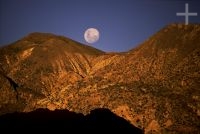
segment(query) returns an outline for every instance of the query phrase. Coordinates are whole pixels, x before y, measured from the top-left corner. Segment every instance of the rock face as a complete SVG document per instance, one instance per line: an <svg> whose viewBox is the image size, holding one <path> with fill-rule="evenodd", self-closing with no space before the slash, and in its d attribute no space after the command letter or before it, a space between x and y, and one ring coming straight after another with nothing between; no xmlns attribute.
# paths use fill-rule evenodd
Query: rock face
<svg viewBox="0 0 200 134"><path fill-rule="evenodd" d="M28 112L40 108L47 108L51 110L60 109L67 109L71 111L87 114L92 110L98 108L107 108L119 116L127 120L137 127L144 129L145 133L198 133L200 124L200 41L200 24L183 25L179 24L172 24L162 29L136 48L124 53L106 53L91 47L76 42L64 37L41 33L33 33L10 45L0 48L0 114L3 114L17 111L24 112Z"/></svg>

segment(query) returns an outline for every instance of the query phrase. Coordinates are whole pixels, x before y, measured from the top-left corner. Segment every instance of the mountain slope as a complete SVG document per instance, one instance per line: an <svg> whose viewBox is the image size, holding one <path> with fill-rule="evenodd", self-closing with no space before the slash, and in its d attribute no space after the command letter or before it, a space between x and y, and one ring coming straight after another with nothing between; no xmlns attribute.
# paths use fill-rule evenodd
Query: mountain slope
<svg viewBox="0 0 200 134"><path fill-rule="evenodd" d="M16 77L16 82L22 85L28 83L33 82L36 77L37 80L42 77L47 75L49 80L49 75L56 74L58 78L61 75L58 75L66 72L71 73L74 75L76 74L77 79L80 77L85 77L90 70L91 66L91 60L95 57L99 55L105 53L101 51L85 45L80 44L71 40L60 36L56 36L51 34L33 33L22 39L18 41L11 45L5 47L0 49L1 55L2 72L6 73L6 75L12 77L14 80ZM36 85L35 84L30 86L33 87ZM33 74L35 77L33 79Z"/></svg>
<svg viewBox="0 0 200 134"><path fill-rule="evenodd" d="M56 36L52 34L44 33L33 33L10 45L0 48L0 60L1 68L0 73L3 78L2 83L8 78L12 80L16 84L19 89L12 90L15 89L8 84L2 86L2 88L6 90L0 90L3 92L10 88L13 93L14 94L18 95L20 91L24 92L28 92L28 96L35 95L36 93L40 96L46 96L58 89L55 86L61 87L59 86L63 84L68 85L69 83L73 83L87 76L91 68L91 61L96 57L104 53L104 52L88 46L79 43L67 38L60 36ZM7 99L3 96L1 102L6 102L14 99Z"/></svg>
<svg viewBox="0 0 200 134"><path fill-rule="evenodd" d="M126 118L132 120L133 124L137 124L137 120L146 128L146 132L153 128L157 131L162 131L163 127L165 127L171 130L179 131L187 131L194 130L193 126L199 126L200 124L199 118L200 90L200 37L199 39L200 31L200 25L190 25L186 26L179 24L173 24L164 28L150 38L141 45L125 54L116 62L107 66L107 67L100 70L93 76L101 80L102 81L98 81L98 86L108 84L106 88L105 90L110 90L107 99L101 99L109 103L111 97L113 102L112 109L125 111L117 114L125 117L124 113L126 114ZM136 107L139 110L129 110ZM104 95L108 94L108 92L104 91ZM121 91L115 91L115 89L119 90ZM150 127L154 126L154 128Z"/></svg>
<svg viewBox="0 0 200 134"><path fill-rule="evenodd" d="M144 129L146 133L198 133L200 124L200 80L200 24L191 24L187 26L180 24L173 24L165 27L136 48L124 53L105 53L101 51L78 43L66 38L49 34L35 33L31 34L15 43L0 49L0 63L2 66L0 78L0 107L0 114L16 111L23 111L25 112L34 110L38 108L47 108L51 110L60 109L67 109L71 111L87 114L92 110L98 108L108 108L113 112L131 122L133 125Z"/></svg>

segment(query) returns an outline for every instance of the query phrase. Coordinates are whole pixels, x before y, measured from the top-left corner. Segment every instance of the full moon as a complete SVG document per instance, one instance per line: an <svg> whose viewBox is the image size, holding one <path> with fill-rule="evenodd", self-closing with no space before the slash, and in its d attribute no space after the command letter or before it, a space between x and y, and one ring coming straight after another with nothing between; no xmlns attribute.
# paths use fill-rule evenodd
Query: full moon
<svg viewBox="0 0 200 134"><path fill-rule="evenodd" d="M100 39L99 38L100 35L98 30L94 28L89 28L85 31L84 36L84 38L86 42L91 43L91 44L96 42Z"/></svg>

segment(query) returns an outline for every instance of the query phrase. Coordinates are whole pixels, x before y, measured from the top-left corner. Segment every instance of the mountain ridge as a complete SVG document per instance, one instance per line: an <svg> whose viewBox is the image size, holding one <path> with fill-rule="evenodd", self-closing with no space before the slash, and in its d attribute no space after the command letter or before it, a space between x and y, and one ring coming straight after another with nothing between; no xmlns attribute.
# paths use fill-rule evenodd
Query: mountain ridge
<svg viewBox="0 0 200 134"><path fill-rule="evenodd" d="M46 108L51 110L60 109L66 109L86 115L93 109L100 108L107 108L119 116L129 121L135 126L140 128L144 128L145 133L181 133L185 132L198 133L200 110L200 93L199 89L200 85L199 81L200 77L200 38L197 36L200 35L200 24L192 24L185 26L182 24L172 24L165 27L152 36L138 47L123 53L108 53L85 46L66 38L49 34L45 34L45 38L39 34L35 33L24 38L7 47L0 48L0 64L2 67L0 77L0 114L8 113L18 111L26 112L41 108ZM8 78L18 85L16 91L12 89L12 85L9 81Z"/></svg>

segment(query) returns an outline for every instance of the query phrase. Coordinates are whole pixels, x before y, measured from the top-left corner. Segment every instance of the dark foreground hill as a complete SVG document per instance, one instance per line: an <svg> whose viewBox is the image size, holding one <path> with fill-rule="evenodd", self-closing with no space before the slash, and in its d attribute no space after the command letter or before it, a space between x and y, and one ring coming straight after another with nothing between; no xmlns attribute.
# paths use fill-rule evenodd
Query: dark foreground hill
<svg viewBox="0 0 200 134"><path fill-rule="evenodd" d="M44 130L47 132L55 131L56 129L56 132L81 133L100 133L98 132L105 133L116 133L137 134L141 134L144 132L140 129L135 127L128 122L124 119L116 115L109 110L107 109L96 109L92 111L91 112L91 113L85 116L82 114L78 114L74 112L71 112L67 110L59 110L51 111L47 109L37 109L37 110L27 113L16 113L8 114L0 116L0 122L1 130L3 129L8 130L7 133L10 129L11 130L16 132L14 133L21 132L28 130L39 132L39 130Z"/></svg>

